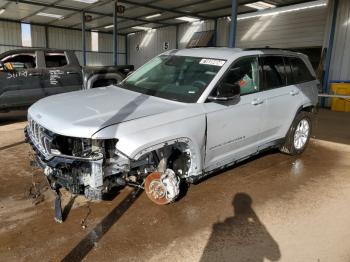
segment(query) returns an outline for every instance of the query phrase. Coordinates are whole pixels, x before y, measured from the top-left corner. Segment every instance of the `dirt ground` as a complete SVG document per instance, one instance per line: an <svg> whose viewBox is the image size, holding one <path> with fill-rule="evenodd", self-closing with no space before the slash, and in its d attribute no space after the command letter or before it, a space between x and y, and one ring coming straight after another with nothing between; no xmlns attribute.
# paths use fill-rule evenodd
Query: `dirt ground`
<svg viewBox="0 0 350 262"><path fill-rule="evenodd" d="M291 157L274 151L266 153L223 172L197 185L191 185L183 198L171 205L159 207L151 203L143 192L127 188L99 203L86 201L83 197L72 198L66 191L63 195L65 221L62 225L53 220L53 193L48 189L42 173L30 167L31 151L28 145L23 143L23 128L25 124L25 112L19 112L0 115L0 261L7 261L221 261L294 261L299 262L350 261L350 114L321 110L314 126L313 138L304 154L299 157Z"/></svg>

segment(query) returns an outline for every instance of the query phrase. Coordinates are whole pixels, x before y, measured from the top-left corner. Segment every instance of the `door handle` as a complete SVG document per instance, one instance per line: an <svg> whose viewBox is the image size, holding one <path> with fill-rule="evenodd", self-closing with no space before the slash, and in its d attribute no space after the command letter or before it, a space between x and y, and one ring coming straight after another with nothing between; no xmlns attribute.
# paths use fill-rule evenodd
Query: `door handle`
<svg viewBox="0 0 350 262"><path fill-rule="evenodd" d="M30 75L28 76L42 76L42 73L38 72L33 72L28 74Z"/></svg>
<svg viewBox="0 0 350 262"><path fill-rule="evenodd" d="M264 101L258 98L256 99L255 99L250 103L253 105L259 105L264 103Z"/></svg>
<svg viewBox="0 0 350 262"><path fill-rule="evenodd" d="M65 73L69 75L74 74L78 74L78 72L74 71L68 71Z"/></svg>
<svg viewBox="0 0 350 262"><path fill-rule="evenodd" d="M290 93L290 95L294 96L299 94L299 90L292 90Z"/></svg>

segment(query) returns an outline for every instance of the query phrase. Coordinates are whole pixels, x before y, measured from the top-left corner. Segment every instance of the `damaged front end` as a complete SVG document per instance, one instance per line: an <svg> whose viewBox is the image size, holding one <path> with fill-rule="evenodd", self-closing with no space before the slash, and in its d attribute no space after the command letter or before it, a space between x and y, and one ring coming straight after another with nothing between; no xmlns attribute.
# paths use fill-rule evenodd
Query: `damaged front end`
<svg viewBox="0 0 350 262"><path fill-rule="evenodd" d="M70 137L55 134L41 126L33 120L29 118L29 123L25 130L27 142L31 144L35 152L35 159L38 165L43 168L50 184L53 189L63 187L75 194L83 194L89 199L93 199L98 200L102 199L103 193L108 192L112 187L125 185L127 181L123 178L123 174L130 172L130 159L116 150L117 139L99 140Z"/></svg>
<svg viewBox="0 0 350 262"><path fill-rule="evenodd" d="M51 188L55 190L63 187L74 194L84 194L86 198L96 200L101 200L104 193L108 192L114 187L122 187L127 185L137 187L144 188L144 183L148 184L149 181L159 180L157 190L161 188L166 193L157 195L153 191L149 196L153 202L157 202L157 198L167 198L158 203L169 203L175 200L178 195L180 179L189 177L193 168L191 165L191 150L186 145L184 139L175 140L156 146L150 150L144 151L137 155L137 159L131 159L117 149L118 139L107 139L101 140L71 137L63 136L52 132L46 129L30 118L29 123L25 130L26 138L27 142L31 144L36 153L35 156L37 164L42 168L50 183ZM150 183L151 187L156 183ZM150 192L147 188L145 192ZM157 171L158 175L154 174Z"/></svg>
<svg viewBox="0 0 350 262"><path fill-rule="evenodd" d="M198 157L195 153L189 139L185 138L176 139L154 145L141 151L132 159L118 150L118 139L93 139L63 136L52 132L45 128L29 117L28 125L25 129L26 140L34 148L36 164L43 169L52 189L56 192L55 208L57 221L62 221L61 217L59 189L64 188L73 194L80 194L91 200L101 200L104 194L109 192L112 188L117 187L131 186L145 189L147 196L155 203L161 205L173 202L179 195L181 180L191 181L193 174L197 174Z"/></svg>

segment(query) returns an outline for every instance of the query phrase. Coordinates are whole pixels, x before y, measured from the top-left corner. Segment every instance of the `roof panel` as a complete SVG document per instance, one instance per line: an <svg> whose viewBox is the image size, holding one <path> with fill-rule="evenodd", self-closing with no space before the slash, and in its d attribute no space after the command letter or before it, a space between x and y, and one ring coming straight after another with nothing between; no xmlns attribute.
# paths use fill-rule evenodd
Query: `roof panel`
<svg viewBox="0 0 350 262"><path fill-rule="evenodd" d="M207 12L201 13L201 14L215 18L216 17L229 16L231 13L231 8L224 8L226 9L222 9L215 11Z"/></svg>
<svg viewBox="0 0 350 262"><path fill-rule="evenodd" d="M46 1L42 0L31 0L31 2L39 3L52 4L58 0L44 0Z"/></svg>
<svg viewBox="0 0 350 262"><path fill-rule="evenodd" d="M214 17L229 15L231 11L230 5L232 0L181 0L177 1L171 0L130 0L130 1L143 4L147 3L160 8L174 9L180 7L178 10L184 12L198 13L203 16ZM141 7L131 4L127 4L119 3L126 7L125 16L138 19L149 20L150 22L160 20L164 23L174 24L178 23L182 23L182 21L174 19L174 17L184 16L183 15L171 12L163 11L145 7ZM48 17L42 17L35 15L25 20L37 23L48 23L52 22L53 25L70 27L76 25L79 27L81 22L81 12L68 11L56 8L44 8L43 12L63 15L65 18L61 20ZM113 5L114 1L110 0L101 0L94 4L85 4L77 1L69 0L62 0L58 2L55 0L29 0L36 3L51 4L55 3L60 6L69 7L77 9L83 9L92 11L102 13L109 15L113 14ZM23 0L18 0L18 3L0 0L0 8L5 4L10 3L6 7L6 11L0 17L2 18L20 21L22 19L42 9L40 6L20 3ZM86 24L88 28L96 28L100 29L107 25L112 23L112 17L102 17L93 15L93 21ZM148 26L139 21L134 21L118 19L118 27L122 29L120 32L127 31L133 31L133 29L123 29L126 27L131 27L137 25ZM306 1L304 0L266 0L267 2L274 3L278 5L294 4ZM256 11L244 6L245 3L254 2L254 0L239 0L240 5L238 9L239 13ZM160 12L162 16L151 19L145 19L146 16ZM159 26L159 24L155 24L152 26ZM222 9L219 7L227 7Z"/></svg>
<svg viewBox="0 0 350 262"><path fill-rule="evenodd" d="M22 18L27 16L41 9L40 8L40 7L20 3L18 4L14 3L10 3L7 7L5 12L1 15L1 18L9 19L14 20L21 20Z"/></svg>
<svg viewBox="0 0 350 262"><path fill-rule="evenodd" d="M230 5L232 3L228 3L227 0L211 0L213 1L208 1L204 4L199 4L190 6L183 8L178 9L185 12L190 12L194 13L196 12L198 13L204 10L206 11L223 7Z"/></svg>
<svg viewBox="0 0 350 262"><path fill-rule="evenodd" d="M174 8L185 5L189 5L198 3L201 0L184 0L180 1L168 0L161 0L152 4L152 5L165 8Z"/></svg>
<svg viewBox="0 0 350 262"><path fill-rule="evenodd" d="M111 14L113 13L113 2L108 1L108 3L106 4L95 6L90 10L92 11L104 13ZM131 8L132 8L132 5L124 4L119 4L117 5L121 5L125 6L126 9Z"/></svg>
<svg viewBox="0 0 350 262"><path fill-rule="evenodd" d="M64 0L61 2L59 2L59 5L71 7L80 9L87 8L90 6L96 5L96 3L94 4L90 4L78 1L68 0Z"/></svg>
<svg viewBox="0 0 350 262"><path fill-rule="evenodd" d="M88 28L93 28L100 29L101 27L103 28L104 26L113 24L113 20L112 17L103 17L96 19L86 24Z"/></svg>

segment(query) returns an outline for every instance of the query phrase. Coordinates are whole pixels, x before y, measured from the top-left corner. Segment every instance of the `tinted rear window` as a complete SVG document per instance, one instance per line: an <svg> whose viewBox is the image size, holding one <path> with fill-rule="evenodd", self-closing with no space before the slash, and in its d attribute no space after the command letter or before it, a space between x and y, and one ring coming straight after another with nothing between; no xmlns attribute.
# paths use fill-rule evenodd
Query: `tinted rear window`
<svg viewBox="0 0 350 262"><path fill-rule="evenodd" d="M46 66L47 68L62 67L66 65L67 65L67 63L66 56L63 54L65 53L49 53L45 55Z"/></svg>
<svg viewBox="0 0 350 262"><path fill-rule="evenodd" d="M284 62L282 57L278 56L268 56L262 58L263 65L264 79L263 83L264 81L263 87L265 90L279 87L287 85L286 84L286 76Z"/></svg>
<svg viewBox="0 0 350 262"><path fill-rule="evenodd" d="M290 65L292 69L293 75L293 82L294 84L306 82L315 80L315 79L310 72L310 71L303 61L299 58L294 57L290 57L289 60Z"/></svg>

